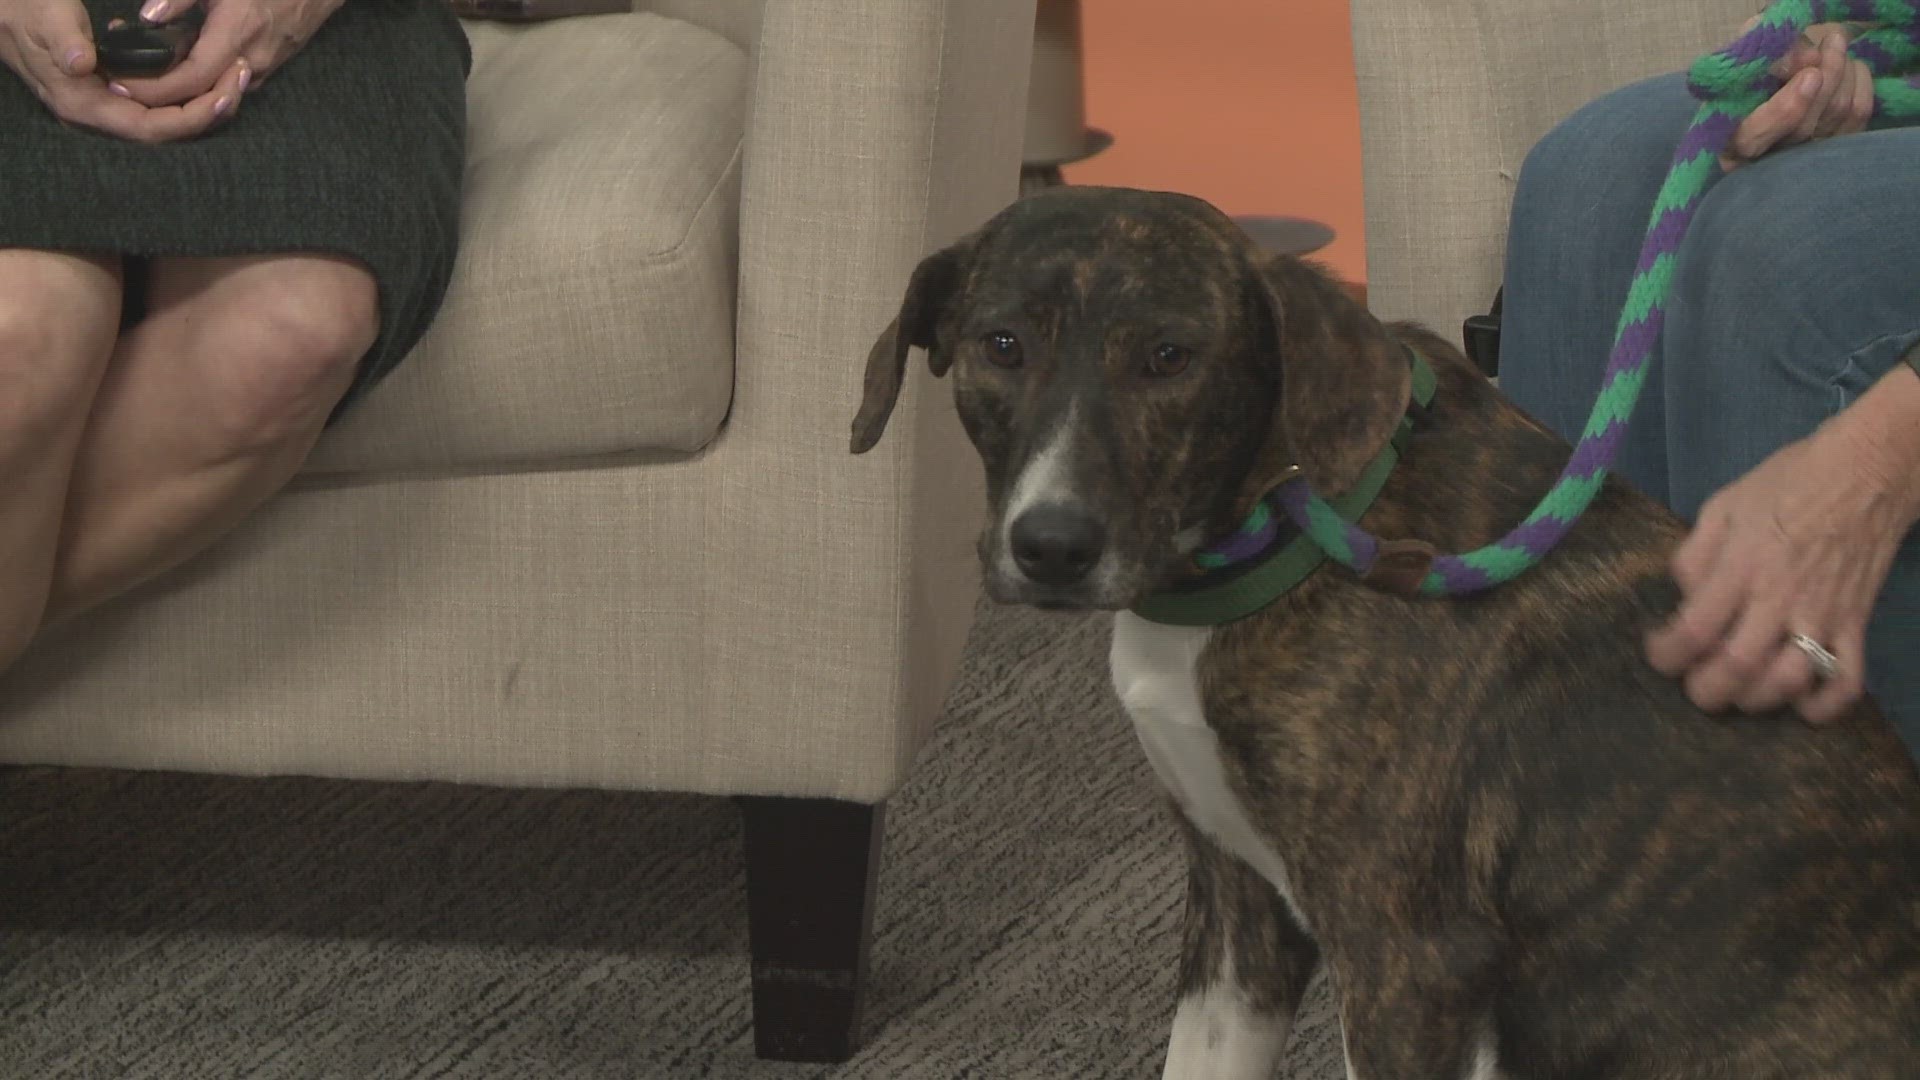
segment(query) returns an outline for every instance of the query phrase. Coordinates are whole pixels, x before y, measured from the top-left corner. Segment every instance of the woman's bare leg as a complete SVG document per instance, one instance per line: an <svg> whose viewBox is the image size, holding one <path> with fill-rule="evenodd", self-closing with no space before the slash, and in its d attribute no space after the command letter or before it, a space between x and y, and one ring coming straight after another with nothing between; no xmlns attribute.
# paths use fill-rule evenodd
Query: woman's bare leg
<svg viewBox="0 0 1920 1080"><path fill-rule="evenodd" d="M299 470L377 333L377 292L372 275L356 261L319 255L154 260L147 317L119 339L77 455L46 617L49 622L75 614L175 566L211 543L282 487Z"/></svg>
<svg viewBox="0 0 1920 1080"><path fill-rule="evenodd" d="M42 622L56 563L56 551L75 455L118 331L122 287L118 259L18 248L0 248L0 670L4 670L26 647Z"/></svg>

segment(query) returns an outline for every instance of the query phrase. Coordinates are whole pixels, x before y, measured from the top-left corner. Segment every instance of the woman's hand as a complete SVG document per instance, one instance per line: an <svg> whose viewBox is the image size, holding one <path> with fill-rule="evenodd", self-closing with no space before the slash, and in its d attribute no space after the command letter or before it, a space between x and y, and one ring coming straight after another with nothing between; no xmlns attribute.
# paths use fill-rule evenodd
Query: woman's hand
<svg viewBox="0 0 1920 1080"><path fill-rule="evenodd" d="M113 95L96 72L97 59L88 14L80 0L0 0L0 62L20 76L52 113L69 124L144 143L174 141L200 135L221 119L220 100L236 100L242 74L226 70L209 82L204 92L154 107Z"/></svg>
<svg viewBox="0 0 1920 1080"><path fill-rule="evenodd" d="M1843 23L1827 23L1811 26L1775 70L1787 83L1740 123L1721 157L1722 168L1730 171L1779 147L1864 130L1874 113L1873 73L1864 62L1850 57L1846 51L1854 29ZM1748 22L1746 30L1757 24L1757 18Z"/></svg>
<svg viewBox="0 0 1920 1080"><path fill-rule="evenodd" d="M1790 703L1808 720L1819 724L1841 716L1864 692L1867 623L1898 548L1920 515L1920 437L1920 377L1902 363L1861 399L1802 441L1789 445L1705 502L1696 528L1676 553L1672 568L1684 600L1668 624L1648 637L1648 659L1661 673L1684 678L1688 696L1704 710L1762 712ZM1790 638L1803 634L1835 655L1837 670L1832 678L1818 679L1811 660Z"/></svg>
<svg viewBox="0 0 1920 1080"><path fill-rule="evenodd" d="M239 70L239 93L246 93L299 51L340 6L343 0L198 0L205 4L205 22L188 56L172 70L158 77L121 79L109 85L111 91L148 106L166 106L205 95L233 69ZM139 14L148 23L165 23L192 9L197 0L149 0Z"/></svg>

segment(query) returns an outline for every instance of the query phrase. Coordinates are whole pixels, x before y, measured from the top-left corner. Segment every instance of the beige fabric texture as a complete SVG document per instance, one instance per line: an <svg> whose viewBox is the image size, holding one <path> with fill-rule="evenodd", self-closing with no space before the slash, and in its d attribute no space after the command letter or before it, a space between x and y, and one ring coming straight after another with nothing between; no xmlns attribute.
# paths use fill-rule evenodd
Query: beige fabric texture
<svg viewBox="0 0 1920 1080"><path fill-rule="evenodd" d="M758 39L762 10L766 0L632 0L635 11L650 11L713 31L745 50L752 50Z"/></svg>
<svg viewBox="0 0 1920 1080"><path fill-rule="evenodd" d="M482 470L641 449L694 451L711 439L724 419L731 394L739 168L748 92L747 58L739 47L710 31L648 12L565 19L547 25L467 24L476 59L469 83L470 140L460 254L441 314L403 365L364 404L345 416L307 465L308 472L353 474L425 469Z"/></svg>
<svg viewBox="0 0 1920 1080"><path fill-rule="evenodd" d="M971 546L981 507L977 469L947 397L919 360L885 441L859 459L846 449L867 349L895 312L914 262L999 210L1015 196L1034 0L786 0L768 5L748 50L747 111L740 150L731 411L720 433L694 454L645 451L493 469L309 475L201 559L44 640L0 682L0 761L211 771L884 799L903 782L950 685L978 591ZM434 439L341 428L334 463L373 462L414 445L456 461L453 420L395 415L390 424L444 423ZM542 380L609 378L606 366L566 368L579 336L617 332L597 313L555 319ZM559 54L525 86L497 84L481 69L475 92L535 94L575 61ZM556 389L497 370L498 392L554 407ZM729 119L701 73L688 71L686 107ZM479 297L447 318L477 318L478 305L565 307L578 298L554 295L533 306L514 296ZM721 34L749 24L737 2L706 11ZM501 32L502 38L575 33L556 24ZM514 51L497 40L479 49L479 68ZM657 177L628 191L691 191ZM515 108L478 103L476 117L513 116ZM654 109L611 93L605 109ZM502 442L532 431L503 424ZM542 418L561 434L574 418ZM475 220L506 211L480 203ZM505 144L481 131L476 147Z"/></svg>
<svg viewBox="0 0 1920 1080"><path fill-rule="evenodd" d="M1683 69L1701 54L1734 38L1744 20L1760 9L1759 0L1604 0L1353 0L1350 5L1362 131L1367 273L1370 306L1383 317L1418 320L1456 340L1465 317L1486 312L1500 283L1513 185L1529 148L1558 121L1605 91L1657 73Z"/></svg>

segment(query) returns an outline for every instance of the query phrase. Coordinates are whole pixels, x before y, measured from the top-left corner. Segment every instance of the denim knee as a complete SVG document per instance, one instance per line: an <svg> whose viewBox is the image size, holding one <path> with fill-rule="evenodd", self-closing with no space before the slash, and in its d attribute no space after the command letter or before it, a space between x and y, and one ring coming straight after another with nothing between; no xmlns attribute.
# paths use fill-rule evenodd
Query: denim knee
<svg viewBox="0 0 1920 1080"><path fill-rule="evenodd" d="M1656 189L1697 104L1687 92L1684 73L1671 73L1633 83L1594 99L1559 122L1530 148L1516 178L1512 227L1517 233L1527 225L1566 229L1569 215L1589 216L1609 210L1615 219L1595 224L1643 232L1651 205L1651 191L1644 201L1634 196L1642 189Z"/></svg>
<svg viewBox="0 0 1920 1080"><path fill-rule="evenodd" d="M1717 386L1732 392L1753 378L1783 378L1809 386L1831 386L1844 379L1850 366L1869 365L1868 377L1884 375L1899 351L1873 349L1873 343L1910 338L1920 327L1920 294L1912 286L1920 277L1920 206L1911 199L1912 166L1920 160L1920 129L1862 133L1781 151L1719 179L1706 194L1675 260L1670 312L1687 311L1689 317L1669 321L1667 335L1676 358L1734 349L1747 354L1749 368Z"/></svg>
<svg viewBox="0 0 1920 1080"><path fill-rule="evenodd" d="M1718 180L1702 201L1676 257L1662 345L1671 506L1690 519L1708 497L1786 445L1806 436L1888 371L1920 334L1920 294L1910 284L1920 278L1920 207L1904 196L1913 161L1920 161L1920 130L1859 134L1778 152Z"/></svg>

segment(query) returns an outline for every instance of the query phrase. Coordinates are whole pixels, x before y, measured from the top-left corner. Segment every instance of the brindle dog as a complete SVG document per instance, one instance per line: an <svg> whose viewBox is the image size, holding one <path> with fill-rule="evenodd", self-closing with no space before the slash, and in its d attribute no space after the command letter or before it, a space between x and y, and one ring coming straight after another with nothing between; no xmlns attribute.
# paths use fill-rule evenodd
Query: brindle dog
<svg viewBox="0 0 1920 1080"><path fill-rule="evenodd" d="M1365 1080L1920 1077L1920 771L1874 704L1818 729L1785 712L1734 721L1706 716L1643 660L1642 636L1677 600L1664 570L1684 528L1654 501L1612 481L1557 552L1513 583L1465 600L1410 598L1367 585L1331 562L1258 614L1212 630L1150 624L1125 609L1190 575L1196 545L1226 532L1295 463L1324 496L1348 489L1409 407L1408 343L1437 368L1437 394L1364 526L1459 552L1487 543L1515 524L1553 482L1570 448L1503 400L1447 341L1409 324L1382 325L1318 269L1292 258L1261 262L1240 230L1205 202L1171 194L1071 187L1022 200L916 269L897 319L874 345L852 443L858 453L880 438L913 346L951 380L961 418L984 463L992 513L979 547L994 598L1051 608L1115 610L1114 684L1180 813L1190 865L1180 999L1165 1076L1263 1080L1271 1076L1312 967L1324 960L1336 988L1350 1075Z"/></svg>

